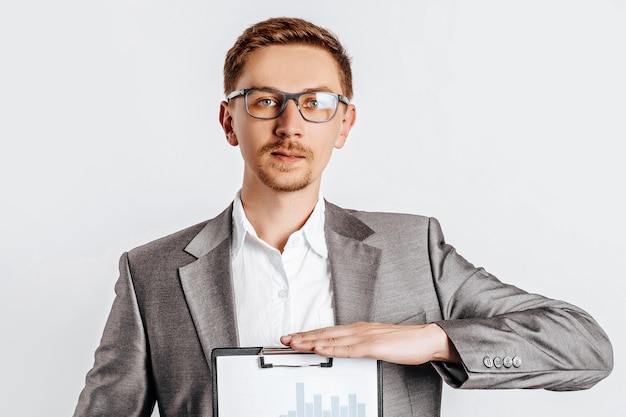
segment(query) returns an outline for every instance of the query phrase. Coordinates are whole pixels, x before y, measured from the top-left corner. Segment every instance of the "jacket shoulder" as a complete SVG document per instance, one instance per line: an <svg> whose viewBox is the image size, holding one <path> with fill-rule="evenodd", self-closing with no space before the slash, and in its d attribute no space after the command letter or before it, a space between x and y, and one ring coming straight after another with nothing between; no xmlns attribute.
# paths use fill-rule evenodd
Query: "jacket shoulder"
<svg viewBox="0 0 626 417"><path fill-rule="evenodd" d="M431 217L416 214L385 212L374 212L355 210L349 210L350 213L368 225L384 227L392 227L396 225L400 227L410 225L428 225L432 219Z"/></svg>
<svg viewBox="0 0 626 417"><path fill-rule="evenodd" d="M214 237L218 238L228 232L230 225L230 220L232 204L215 217L152 241L133 249L129 253L129 258L140 258L145 257L150 258L156 256L163 256L166 254L173 254L177 252L189 254L198 257L195 251L198 245L202 245L206 241ZM213 235L219 235L218 237Z"/></svg>
<svg viewBox="0 0 626 417"><path fill-rule="evenodd" d="M186 228L149 242L135 248L129 251L129 258L135 259L140 258L152 258L156 256L163 256L164 253L169 253L177 251L183 251L184 249L190 242L206 225L209 221L205 221Z"/></svg>
<svg viewBox="0 0 626 417"><path fill-rule="evenodd" d="M339 207L327 202L327 208L336 218L339 212L356 219L376 233L388 234L389 233L396 234L404 231L412 233L421 232L427 232L432 222L438 223L434 218L422 215L405 213L383 212L379 212L349 209Z"/></svg>

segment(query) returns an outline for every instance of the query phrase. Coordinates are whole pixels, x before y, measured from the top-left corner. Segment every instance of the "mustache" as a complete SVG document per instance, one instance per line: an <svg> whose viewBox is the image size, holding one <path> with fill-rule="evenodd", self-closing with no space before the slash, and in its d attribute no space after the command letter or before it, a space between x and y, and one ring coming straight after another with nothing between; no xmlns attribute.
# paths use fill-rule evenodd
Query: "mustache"
<svg viewBox="0 0 626 417"><path fill-rule="evenodd" d="M313 156L311 149L297 142L281 140L277 142L265 145L260 149L260 154L271 153L278 151L288 151L297 153L305 157L309 158Z"/></svg>

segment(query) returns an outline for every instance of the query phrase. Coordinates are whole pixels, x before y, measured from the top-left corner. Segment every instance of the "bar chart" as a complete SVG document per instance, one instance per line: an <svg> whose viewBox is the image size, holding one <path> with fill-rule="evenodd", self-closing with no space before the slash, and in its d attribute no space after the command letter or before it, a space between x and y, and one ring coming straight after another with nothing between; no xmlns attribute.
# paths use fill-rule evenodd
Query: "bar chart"
<svg viewBox="0 0 626 417"><path fill-rule="evenodd" d="M301 382L295 383L296 403L296 410L290 410L286 414L282 414L278 417L366 417L366 404L357 402L357 394L347 394L347 398L344 398L344 403L340 402L340 396L334 395L330 395L330 409L323 409L324 398L322 394L313 394L313 402L305 402L305 384Z"/></svg>
<svg viewBox="0 0 626 417"><path fill-rule="evenodd" d="M276 355L269 360L281 364L290 363L290 367L261 368L257 355L228 355L218 357L216 361L217 374L215 403L217 410L214 415L222 417L378 417L380 412L377 361L363 358L349 359L335 358L331 367L307 366L301 367L296 365L309 362L320 363L326 359L312 354L291 354L289 355Z"/></svg>

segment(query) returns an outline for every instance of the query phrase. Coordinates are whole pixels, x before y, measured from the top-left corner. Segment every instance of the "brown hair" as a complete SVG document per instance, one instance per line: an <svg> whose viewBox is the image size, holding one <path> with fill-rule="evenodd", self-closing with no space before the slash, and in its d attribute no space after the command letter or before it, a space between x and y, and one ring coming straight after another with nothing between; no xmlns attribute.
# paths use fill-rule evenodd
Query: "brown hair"
<svg viewBox="0 0 626 417"><path fill-rule="evenodd" d="M272 18L253 25L244 31L227 54L224 66L224 93L229 94L234 88L251 53L263 47L274 45L305 44L321 48L329 52L335 58L340 70L340 78L344 95L351 99L353 94L352 83L352 76L349 56L336 36L328 30L302 19L296 18Z"/></svg>

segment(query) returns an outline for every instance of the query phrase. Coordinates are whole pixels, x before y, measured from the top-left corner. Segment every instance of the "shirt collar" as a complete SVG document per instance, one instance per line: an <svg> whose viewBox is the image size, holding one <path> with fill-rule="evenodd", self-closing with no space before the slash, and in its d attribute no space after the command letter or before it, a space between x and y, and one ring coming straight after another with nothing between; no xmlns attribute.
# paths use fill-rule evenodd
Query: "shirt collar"
<svg viewBox="0 0 626 417"><path fill-rule="evenodd" d="M233 202L232 221L232 242L231 251L234 258L242 249L245 239L246 234L249 230L256 237L256 233L247 219L244 212L239 190Z"/></svg>
<svg viewBox="0 0 626 417"><path fill-rule="evenodd" d="M323 197L320 195L314 209L309 218L303 226L302 229L305 238L311 247L317 254L323 258L328 258L328 251L325 236L325 203Z"/></svg>
<svg viewBox="0 0 626 417"><path fill-rule="evenodd" d="M321 193L313 211L301 229L303 235L306 241L317 254L323 258L328 258L328 252L324 230L325 222L325 203ZM241 250L245 242L245 238L247 234L257 239L259 239L254 228L248 220L244 211L241 199L241 191L236 194L233 204L232 219L232 242L231 251L234 258Z"/></svg>

